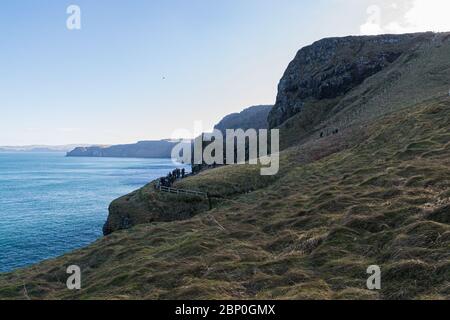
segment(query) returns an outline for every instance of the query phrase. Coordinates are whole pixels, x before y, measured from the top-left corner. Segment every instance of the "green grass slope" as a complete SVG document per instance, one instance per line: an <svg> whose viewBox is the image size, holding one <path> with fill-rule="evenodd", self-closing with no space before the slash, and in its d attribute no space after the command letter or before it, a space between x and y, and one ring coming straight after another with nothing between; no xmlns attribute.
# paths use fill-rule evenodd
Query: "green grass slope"
<svg viewBox="0 0 450 320"><path fill-rule="evenodd" d="M114 233L81 250L12 273L0 275L0 298L11 299L290 299L450 299L450 97L442 96L375 120L347 127L335 135L306 142L282 151L281 173L273 178L260 177L257 166L230 166L207 171L183 181L179 187L205 190L224 196L217 199L213 210L201 208L192 218L181 221L149 223ZM68 291L65 286L67 265L78 264L82 270L82 291ZM378 264L382 270L382 291L366 290L367 266ZM150 204L162 197L148 186L135 195ZM182 201L175 196L165 195L164 203Z"/></svg>
<svg viewBox="0 0 450 320"><path fill-rule="evenodd" d="M316 139L322 133L326 135L336 129L340 130L357 124L376 120L386 115L425 101L431 98L447 94L450 87L449 81L450 77L450 33L441 33L437 34L427 33L417 37L425 37L426 41L421 41L413 46L409 45L398 58L392 64L371 76L345 94L332 99L323 99L319 100L305 99L302 111L289 119L280 126L282 137L282 146L287 147L298 144L311 138ZM365 59L365 55L359 56L354 54L349 56L353 60Z"/></svg>

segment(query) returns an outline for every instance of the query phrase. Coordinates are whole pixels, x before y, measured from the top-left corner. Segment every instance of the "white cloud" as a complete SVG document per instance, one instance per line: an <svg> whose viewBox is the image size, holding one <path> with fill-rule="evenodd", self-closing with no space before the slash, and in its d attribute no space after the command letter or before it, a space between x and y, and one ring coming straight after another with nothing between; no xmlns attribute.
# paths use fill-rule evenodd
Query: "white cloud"
<svg viewBox="0 0 450 320"><path fill-rule="evenodd" d="M427 29L431 31L450 31L450 0L415 0L413 8L406 13L405 17L407 24L420 31Z"/></svg>
<svg viewBox="0 0 450 320"><path fill-rule="evenodd" d="M361 24L360 30L361 34L368 35L372 35L379 34L383 33L383 29L381 25L381 12L382 12L380 7L376 5L371 5L367 10L368 17L366 23L362 25Z"/></svg>
<svg viewBox="0 0 450 320"><path fill-rule="evenodd" d="M402 12L399 12L394 19L390 19L390 21L383 21L385 16L389 16L379 6L373 5L367 10L368 16L366 23L360 26L360 33L363 34L401 33L416 32L433 31L437 32L450 31L450 0L410 0L408 3L408 8ZM398 10L398 5L393 6L393 2L386 10Z"/></svg>

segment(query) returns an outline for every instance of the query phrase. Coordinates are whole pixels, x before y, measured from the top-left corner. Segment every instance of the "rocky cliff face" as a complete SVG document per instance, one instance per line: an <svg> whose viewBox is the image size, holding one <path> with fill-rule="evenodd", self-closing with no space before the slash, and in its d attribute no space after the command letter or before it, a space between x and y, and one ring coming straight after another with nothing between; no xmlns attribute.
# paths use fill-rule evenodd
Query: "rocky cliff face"
<svg viewBox="0 0 450 320"><path fill-rule="evenodd" d="M208 202L201 198L197 197L183 196L171 197L171 195L155 191L153 183L114 201L110 204L108 218L103 227L104 236L116 231L127 229L139 224L158 222L168 222L188 219L192 217L197 213L208 209Z"/></svg>
<svg viewBox="0 0 450 320"><path fill-rule="evenodd" d="M76 148L70 152L67 153L67 156L72 157L122 157L145 158L171 158L171 152L176 143L165 140L159 141L142 141L134 144L107 146L102 146L82 147Z"/></svg>
<svg viewBox="0 0 450 320"><path fill-rule="evenodd" d="M260 106L255 106L247 108L239 113L235 113L228 115L221 120L214 128L223 132L227 129L241 129L246 130L251 128L254 129L266 129L268 126L267 117L273 106L269 105L262 105Z"/></svg>
<svg viewBox="0 0 450 320"><path fill-rule="evenodd" d="M291 117L302 111L306 102L328 99L332 99L340 97L359 85L368 78L388 67L402 55L409 51L414 50L418 45L435 37L434 33L420 33L419 34L391 35L333 38L324 39L300 50L285 72L279 84L276 103L269 116L268 121L271 128L279 126Z"/></svg>

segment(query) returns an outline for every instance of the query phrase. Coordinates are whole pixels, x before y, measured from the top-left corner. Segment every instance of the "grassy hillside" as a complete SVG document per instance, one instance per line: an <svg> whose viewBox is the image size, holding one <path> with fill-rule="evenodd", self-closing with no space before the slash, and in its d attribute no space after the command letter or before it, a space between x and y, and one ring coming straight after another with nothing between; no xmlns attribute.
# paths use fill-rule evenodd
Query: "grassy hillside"
<svg viewBox="0 0 450 320"><path fill-rule="evenodd" d="M230 166L207 171L183 181L179 187L205 190L224 196L217 200L213 210L199 208L195 216L183 221L148 223L114 233L81 250L31 267L0 276L0 298L62 299L198 299L202 298L337 299L357 298L378 299L450 299L450 98L445 95L409 107L407 112L399 111L372 121L346 126L338 134L312 139L282 151L281 173L273 179L260 177L255 166ZM171 213L171 203L183 202L174 196L156 194L150 185L134 194L149 205L161 200L166 206L165 211ZM83 271L82 290L74 292L65 288L66 266L78 264ZM366 267L377 263L382 269L382 291L366 290Z"/></svg>
<svg viewBox="0 0 450 320"><path fill-rule="evenodd" d="M401 52L397 59L366 79L360 84L354 86L343 94L332 98L314 99L309 97L296 99L292 101L302 104L301 111L288 119L280 125L282 137L282 146L287 147L298 144L311 138L315 139L322 134L327 135L337 129L341 130L350 126L378 119L390 113L409 108L410 106L447 93L449 89L450 69L450 33L443 33L437 34L427 33L409 35L414 41L394 45L388 52L392 50ZM332 63L345 62L350 65L361 62L370 61L371 54L358 51L350 52L337 50L336 56L332 59ZM380 37L353 37L343 38L339 40L345 43L355 41L360 45L359 40L363 42L365 50L376 51L378 46L377 40ZM305 73L305 66L299 64L297 72L301 75ZM318 68L313 74L317 77L325 77ZM326 81L310 81L318 86ZM283 92L279 92L279 100L284 98ZM318 60L319 66L323 67L323 60ZM397 37L408 39L408 35L402 35ZM289 91L287 96L292 100L292 95ZM275 104L274 113L280 107ZM325 39L318 42L325 41L330 41L334 39ZM294 76L287 74L287 80ZM293 85L302 85L294 82ZM296 65L294 60L291 64Z"/></svg>

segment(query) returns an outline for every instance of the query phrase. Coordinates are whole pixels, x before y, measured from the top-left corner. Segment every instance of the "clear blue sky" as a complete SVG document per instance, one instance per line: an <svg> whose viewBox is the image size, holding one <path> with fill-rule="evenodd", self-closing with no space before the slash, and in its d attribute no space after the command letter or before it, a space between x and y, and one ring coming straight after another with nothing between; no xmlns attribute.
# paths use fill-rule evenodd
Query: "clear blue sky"
<svg viewBox="0 0 450 320"><path fill-rule="evenodd" d="M1 61L0 94L0 145L95 143L113 144L170 137L173 131L180 128L192 129L194 120L202 120L206 131L223 116L251 105L274 103L278 82L288 64L301 47L323 37L358 34L367 17L366 9L374 1L338 0L304 1L300 0L115 0L2 0L0 6ZM71 4L79 5L82 12L82 30L70 32L66 27L66 8ZM382 5L393 1L378 1Z"/></svg>

